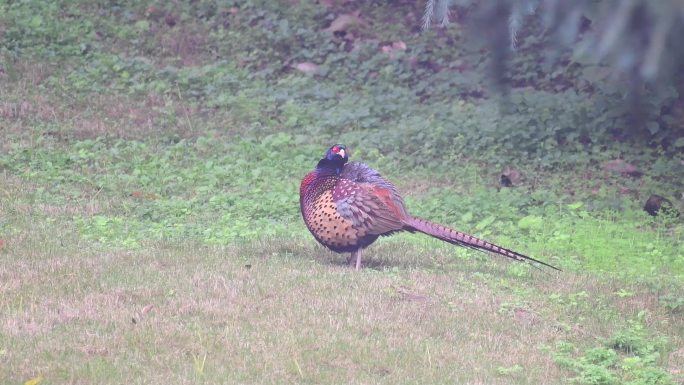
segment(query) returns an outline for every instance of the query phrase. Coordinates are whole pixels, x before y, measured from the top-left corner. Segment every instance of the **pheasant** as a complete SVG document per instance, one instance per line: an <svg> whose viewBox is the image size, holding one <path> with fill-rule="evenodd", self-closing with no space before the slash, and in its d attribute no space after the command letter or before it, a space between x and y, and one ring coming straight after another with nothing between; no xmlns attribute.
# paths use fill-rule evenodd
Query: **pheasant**
<svg viewBox="0 0 684 385"><path fill-rule="evenodd" d="M349 264L359 270L361 266L361 250L373 243L380 236L385 236L402 231L423 233L451 244L494 253L519 261L537 263L558 270L554 266L456 230L410 215L407 211L401 196L393 184L365 164L357 162L348 163L349 151L345 145L336 144L327 150L326 154L318 163L316 169L307 174L303 179L300 186L300 205L302 216L307 227L317 241L334 252L351 254L348 260Z"/></svg>

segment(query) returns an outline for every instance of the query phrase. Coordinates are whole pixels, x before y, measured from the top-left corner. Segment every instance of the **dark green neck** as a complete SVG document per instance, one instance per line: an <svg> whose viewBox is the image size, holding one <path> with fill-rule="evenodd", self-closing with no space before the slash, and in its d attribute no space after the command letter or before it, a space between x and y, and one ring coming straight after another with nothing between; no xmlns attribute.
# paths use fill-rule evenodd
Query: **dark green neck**
<svg viewBox="0 0 684 385"><path fill-rule="evenodd" d="M317 169L319 173L324 174L332 174L339 175L344 167L344 162L341 160L331 160L324 158L318 162Z"/></svg>

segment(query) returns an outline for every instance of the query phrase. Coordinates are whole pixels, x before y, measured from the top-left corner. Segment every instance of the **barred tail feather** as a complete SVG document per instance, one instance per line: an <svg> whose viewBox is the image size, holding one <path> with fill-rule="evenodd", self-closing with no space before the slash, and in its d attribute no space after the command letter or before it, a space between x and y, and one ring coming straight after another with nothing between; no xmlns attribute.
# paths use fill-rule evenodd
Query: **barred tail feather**
<svg viewBox="0 0 684 385"><path fill-rule="evenodd" d="M561 270L554 266L508 249L502 247L484 240L479 239L470 235L420 218L410 217L405 221L408 231L417 231L431 236L452 244L497 254L519 261L528 262L535 262L559 271Z"/></svg>

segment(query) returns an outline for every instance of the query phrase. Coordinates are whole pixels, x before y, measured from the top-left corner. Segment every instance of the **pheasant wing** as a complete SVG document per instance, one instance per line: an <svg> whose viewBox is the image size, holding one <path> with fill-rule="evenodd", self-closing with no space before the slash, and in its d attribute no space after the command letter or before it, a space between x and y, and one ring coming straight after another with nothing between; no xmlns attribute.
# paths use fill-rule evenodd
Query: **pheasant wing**
<svg viewBox="0 0 684 385"><path fill-rule="evenodd" d="M392 199L392 190L368 183L359 183L341 178L333 191L333 197L338 213L344 218L352 222L353 227L367 234L376 235L382 235L401 230L404 226L404 214L403 206L399 207Z"/></svg>

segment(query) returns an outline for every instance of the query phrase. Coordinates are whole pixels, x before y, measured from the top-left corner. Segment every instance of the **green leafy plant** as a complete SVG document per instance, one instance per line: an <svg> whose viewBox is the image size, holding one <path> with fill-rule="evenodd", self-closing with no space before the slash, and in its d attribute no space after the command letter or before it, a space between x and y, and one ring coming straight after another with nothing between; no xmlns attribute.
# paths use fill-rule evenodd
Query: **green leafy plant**
<svg viewBox="0 0 684 385"><path fill-rule="evenodd" d="M624 383L632 385L674 385L675 383L670 374L659 366L662 351L666 343L666 339L649 337L641 321L630 321L626 327L618 331L608 340L604 346L586 349L582 355L576 357L572 355L574 348L570 343L557 346L555 357L557 363L572 371L577 375L573 380L579 384L606 385Z"/></svg>

